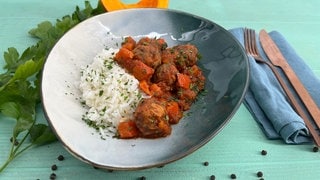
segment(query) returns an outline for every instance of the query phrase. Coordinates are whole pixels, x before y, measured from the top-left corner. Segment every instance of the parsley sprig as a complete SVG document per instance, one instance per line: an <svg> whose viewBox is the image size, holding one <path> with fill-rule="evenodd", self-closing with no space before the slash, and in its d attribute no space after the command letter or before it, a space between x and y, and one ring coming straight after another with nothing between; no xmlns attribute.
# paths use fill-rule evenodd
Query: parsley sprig
<svg viewBox="0 0 320 180"><path fill-rule="evenodd" d="M87 1L85 1L85 8L81 9L77 6L72 15L67 15L57 20L54 24L48 21L41 22L36 28L30 30L29 33L32 37L39 39L36 44L25 49L21 55L19 53L16 48L10 47L4 54L4 58L5 64L4 68L5 72L0 75L0 113L15 120L16 123L12 130L11 147L7 160L0 166L0 173L7 167L12 160L28 149L34 146L41 145L53 142L57 140L49 126L45 124L38 123L36 120L37 107L41 104L40 91L40 81L41 71L46 58L50 51L58 40L70 29L80 22L105 11L99 0L98 6L96 8L92 8L91 4Z"/></svg>

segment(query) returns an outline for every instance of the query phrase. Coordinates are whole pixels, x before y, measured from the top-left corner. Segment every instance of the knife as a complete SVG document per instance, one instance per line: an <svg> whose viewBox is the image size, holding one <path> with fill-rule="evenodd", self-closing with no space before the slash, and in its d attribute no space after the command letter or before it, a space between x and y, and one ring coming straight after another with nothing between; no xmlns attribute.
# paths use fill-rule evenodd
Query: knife
<svg viewBox="0 0 320 180"><path fill-rule="evenodd" d="M312 118L313 118L314 122L319 129L320 127L320 110L306 89L288 63L277 46L266 31L265 30L261 30L259 35L261 44L266 54L272 63L272 64L281 68L285 74L299 97Z"/></svg>

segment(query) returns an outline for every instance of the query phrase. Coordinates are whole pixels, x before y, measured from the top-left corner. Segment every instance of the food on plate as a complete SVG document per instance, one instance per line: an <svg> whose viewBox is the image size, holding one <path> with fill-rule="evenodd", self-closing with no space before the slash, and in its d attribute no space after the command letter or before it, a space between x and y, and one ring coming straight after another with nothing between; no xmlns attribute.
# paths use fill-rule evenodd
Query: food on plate
<svg viewBox="0 0 320 180"><path fill-rule="evenodd" d="M184 111L189 110L200 91L204 90L205 79L200 68L196 64L199 58L199 53L197 48L191 44L184 44L168 48L166 42L161 38L154 38L144 37L137 41L130 37L126 37L119 50L109 49L98 55L93 63L85 68L82 72L80 88L83 94L83 100L90 108L84 117L85 121L105 133L104 129L112 127L111 132L116 132L120 138L127 139L140 137L147 138L154 138L165 137L171 134L172 129L171 125L179 123Z"/></svg>
<svg viewBox="0 0 320 180"><path fill-rule="evenodd" d="M126 37L120 49L116 54L114 59L118 64L139 80L139 86L142 91L150 96L150 98L142 99L135 111L133 121L140 132L138 136L149 138L165 137L171 134L171 124L177 124L182 117L185 110L189 110L191 105L195 100L199 92L204 89L205 79L200 68L195 64L199 58L198 49L193 45L189 44L179 45L169 48L167 47L167 43L162 39L144 37L137 42L131 37ZM118 130L121 138L121 131L125 131L126 129Z"/></svg>
<svg viewBox="0 0 320 180"><path fill-rule="evenodd" d="M147 97L139 89L139 81L133 76L129 74L113 60L114 54L119 50L110 48L108 49L104 49L95 56L92 63L82 68L81 72L79 88L81 92L80 101L85 105L87 110L82 118L86 123L100 131L101 137L112 136L117 132L117 128L120 121L124 121L133 118L133 114L137 105L141 99Z"/></svg>

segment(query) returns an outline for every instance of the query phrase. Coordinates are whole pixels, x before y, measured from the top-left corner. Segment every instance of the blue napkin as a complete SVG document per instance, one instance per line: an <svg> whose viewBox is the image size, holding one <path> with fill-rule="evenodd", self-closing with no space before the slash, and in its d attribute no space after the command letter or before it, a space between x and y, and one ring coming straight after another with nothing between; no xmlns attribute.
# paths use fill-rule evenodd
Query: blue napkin
<svg viewBox="0 0 320 180"><path fill-rule="evenodd" d="M257 122L265 134L270 139L282 139L289 144L297 144L309 142L311 141L308 130L300 116L296 113L290 105L286 96L276 78L270 68L264 64L258 63L250 56L248 56L250 68L250 81L249 88L244 100L244 104ZM278 46L283 55L284 56L317 104L320 108L320 81L299 55L295 51L281 34L275 31L268 33ZM230 29L230 31L239 41L243 46L244 44L243 28ZM256 37L259 51L262 57L267 58L261 47L259 42L258 31ZM289 85L288 81L285 82Z"/></svg>

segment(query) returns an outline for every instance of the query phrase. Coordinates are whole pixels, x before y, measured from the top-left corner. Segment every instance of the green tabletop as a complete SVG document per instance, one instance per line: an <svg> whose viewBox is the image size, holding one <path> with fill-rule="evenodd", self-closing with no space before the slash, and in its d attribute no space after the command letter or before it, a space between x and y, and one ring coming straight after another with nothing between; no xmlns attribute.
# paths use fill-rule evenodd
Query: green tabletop
<svg viewBox="0 0 320 180"><path fill-rule="evenodd" d="M216 179L231 179L230 175L235 174L238 179L259 179L256 174L261 170L264 179L320 179L320 152L312 152L313 144L293 145L286 144L281 140L268 140L262 132L246 108L242 105L230 122L218 135L207 144L189 156L160 168L135 171L108 171L96 169L89 165L75 158L62 147L61 143L57 142L47 145L30 149L13 161L0 175L0 179L49 179L51 173L55 173L58 179L138 179L142 177L149 179L198 179L210 179L210 175L215 175ZM316 0L305 1L301 0L290 1L284 0L202 0L171 0L168 8L185 11L211 20L228 29L239 27L247 27L256 29L277 30L282 33L315 73L320 77L320 39L318 35L320 31L320 1ZM4 52L9 47L16 47L20 52L37 42L28 35L28 31L44 20L48 20L53 22L57 19L74 11L76 6L84 7L84 0L56 0L52 1L34 0L0 0L0 51ZM9 151L11 132L15 121L0 115L0 164L6 159ZM39 120L46 123L40 107ZM62 161L57 160L58 155L63 155L66 159ZM55 171L50 169L54 163L59 168ZM91 4L95 7L98 0L90 0ZM268 152L266 156L261 155L261 149ZM0 59L0 67L4 64L3 58Z"/></svg>

